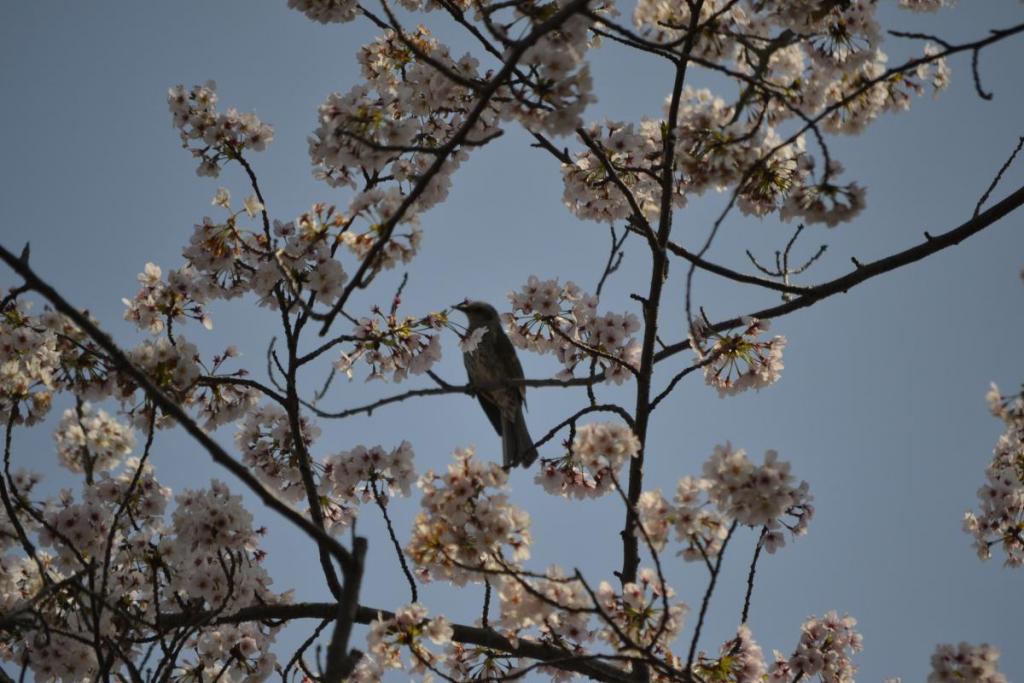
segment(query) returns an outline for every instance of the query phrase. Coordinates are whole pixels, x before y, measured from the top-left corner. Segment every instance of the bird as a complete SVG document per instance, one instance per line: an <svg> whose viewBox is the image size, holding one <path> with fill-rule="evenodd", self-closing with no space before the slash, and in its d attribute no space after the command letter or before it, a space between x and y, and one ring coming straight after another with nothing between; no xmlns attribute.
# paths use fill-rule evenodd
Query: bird
<svg viewBox="0 0 1024 683"><path fill-rule="evenodd" d="M468 318L467 338L475 333L482 334L474 348L465 352L463 357L469 380L485 413L502 440L503 469L508 470L517 466L527 468L539 457L524 418L525 386L500 385L502 381L524 379L524 374L514 347L502 328L499 316L494 307L482 301L467 300L453 306Z"/></svg>

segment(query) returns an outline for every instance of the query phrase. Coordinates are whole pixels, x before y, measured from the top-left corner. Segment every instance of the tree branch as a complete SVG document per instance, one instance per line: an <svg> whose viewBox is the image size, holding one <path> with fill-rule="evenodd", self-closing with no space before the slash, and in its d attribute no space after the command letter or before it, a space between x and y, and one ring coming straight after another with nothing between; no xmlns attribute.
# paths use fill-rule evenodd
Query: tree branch
<svg viewBox="0 0 1024 683"><path fill-rule="evenodd" d="M55 309L69 318L107 352L118 370L134 380L154 404L179 423L210 455L215 462L231 472L266 505L306 533L316 543L325 547L339 562L343 568L352 567L352 556L340 543L290 507L265 488L246 467L238 462L204 431L198 425L177 402L170 398L141 370L134 365L112 339L43 280L24 262L0 244L0 259L25 280L26 286L38 293L53 305Z"/></svg>
<svg viewBox="0 0 1024 683"><path fill-rule="evenodd" d="M452 623L453 639L457 642L489 648L515 656L547 662L554 667L588 676L593 680L615 683L629 680L629 673L599 660L600 655L577 657L563 649L524 638L518 638L515 642L491 629ZM218 615L208 612L166 614L158 624L165 628L177 628L189 625L204 625L235 624L253 621L290 621L298 619L330 619L336 614L339 605L332 603L297 603L277 605L259 605L241 609L229 615ZM394 612L359 605L355 617L355 623L369 624L378 619L390 619L394 617Z"/></svg>
<svg viewBox="0 0 1024 683"><path fill-rule="evenodd" d="M846 292L853 287L873 278L915 262L959 243L983 230L1024 204L1024 185L992 207L957 227L913 247L873 262L864 263L848 274L822 284L804 289L801 295L786 303L752 313L748 316L764 320L777 318L810 306L833 295ZM665 347L655 355L655 361L661 361L691 347L689 341L685 340ZM734 328L742 324L742 317L737 317L711 325L711 330L718 332Z"/></svg>
<svg viewBox="0 0 1024 683"><path fill-rule="evenodd" d="M320 332L321 336L325 335L336 317L342 310L355 288L361 285L363 277L387 243L398 223L440 170L450 154L462 144L478 121L491 98L506 81L522 55L545 34L555 29L584 6L590 0L572 0L533 30L529 35L515 43L499 72L477 91L478 99L476 106L467 114L461 127L438 151L432 163L423 173L391 217L377 229L380 236L367 254L354 276L330 311L325 317Z"/></svg>

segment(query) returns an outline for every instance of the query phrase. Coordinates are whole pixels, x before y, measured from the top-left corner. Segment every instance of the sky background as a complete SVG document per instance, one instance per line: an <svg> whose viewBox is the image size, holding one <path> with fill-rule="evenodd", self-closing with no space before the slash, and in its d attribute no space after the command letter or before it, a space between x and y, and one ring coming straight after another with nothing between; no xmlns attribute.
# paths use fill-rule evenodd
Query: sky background
<svg viewBox="0 0 1024 683"><path fill-rule="evenodd" d="M809 533L761 562L749 625L764 650L792 651L804 618L833 609L856 616L865 641L858 680L924 680L936 642L991 642L1002 650L1001 668L1011 681L1024 681L1024 647L1020 639L1024 574L977 560L959 521L974 500L1002 424L988 415L983 396L992 379L1010 391L1024 376L1020 353L1024 214L1019 212L954 248L775 322L773 331L788 337L783 378L760 393L722 400L695 375L658 409L652 425L645 487L672 492L679 476L697 474L716 443L730 441L758 460L771 447L811 484L818 508ZM0 109L0 243L15 251L31 239L33 267L79 307L88 308L125 347L144 338L123 321L121 298L132 296L146 261L176 269L193 224L214 211L209 198L223 185L239 200L249 192L236 168L214 180L195 177L193 160L180 148L165 102L168 86L217 80L222 107L254 112L277 129L269 151L251 156L273 217L288 221L317 201L346 203L348 195L312 180L305 142L323 98L358 83L354 52L374 36L369 23L317 26L279 2L187 2L4 3L0 8L0 77L6 102ZM913 245L963 222L1024 129L1020 37L981 54L982 75L993 101L975 96L966 56L952 60L953 86L937 100L920 98L909 113L885 116L860 137L834 139L831 151L868 191L868 208L855 222L831 231L816 225L801 237L800 255L827 241L831 248L801 284L823 281L850 270L850 256L866 262ZM577 221L563 208L558 165L514 127L462 166L447 202L423 216L423 251L410 267L403 311L418 316L468 296L488 300L507 310L505 295L531 276L567 278L592 291L608 251L606 226ZM475 401L464 395L403 404L323 428L316 455L379 443L390 449L406 438L415 446L418 470L445 468L453 448L474 444L483 458L499 459L499 442ZM621 505L614 497L571 503L545 495L527 471L511 477L511 498L531 512L535 543L530 567L580 567L595 584L621 565ZM586 114L587 121L658 116L670 84L666 67L609 45L592 53L598 102ZM247 300L212 306L213 332L189 324L184 335L212 353L235 342L258 377L276 316ZM967 40L1022 19L1018 1L979 0L931 17L900 13L886 0L881 15L892 28L938 32L950 40ZM256 510L257 522L269 525L267 564L278 590L295 587L298 600L327 596L311 544L264 511ZM713 652L736 629L755 533L744 530L730 546L701 647ZM408 602L408 591L374 509L366 509L359 528L371 541L363 604L390 609ZM736 216L728 220L709 258L746 270L744 249L768 258L787 241L794 226ZM230 478L180 433L160 434L153 462L162 481L176 490ZM695 298L715 320L773 305L777 296L696 277ZM63 404L45 427L15 434L15 461L44 473L54 489L72 480L58 470L50 432ZM601 302L601 310L638 312L628 294L646 288L648 257L635 239ZM536 389L530 392L528 420L536 438L587 400L582 390ZM430 585L420 593L429 610L466 623L478 615L482 591ZM353 383L337 382L321 406L328 409L352 406L428 382L417 377L399 386L364 384L361 366ZM676 217L674 237L688 245L700 244L723 199L696 198ZM691 606L698 606L707 572L665 554L668 580ZM664 338L682 338L682 271L677 264L666 290ZM391 271L349 305L356 316L388 301L403 271ZM455 338L448 334L438 372L453 383L465 377ZM559 370L553 357L520 354L528 377L549 377ZM403 540L419 503L399 498L392 506ZM1024 183L1024 165L1009 170L993 202ZM920 47L890 38L883 46L895 64ZM600 397L632 405L632 388L600 388ZM663 381L692 358L682 354L658 369ZM301 642L313 622L281 635L285 646ZM230 426L214 436L233 449ZM693 85L721 86L696 72ZM18 282L3 271L0 287Z"/></svg>

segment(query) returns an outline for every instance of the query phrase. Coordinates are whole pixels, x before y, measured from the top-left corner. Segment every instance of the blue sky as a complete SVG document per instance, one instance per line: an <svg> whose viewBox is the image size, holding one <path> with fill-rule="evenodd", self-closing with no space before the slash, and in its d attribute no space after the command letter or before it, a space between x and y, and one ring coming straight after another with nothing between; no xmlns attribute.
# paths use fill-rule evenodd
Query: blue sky
<svg viewBox="0 0 1024 683"><path fill-rule="evenodd" d="M1011 680L1024 680L1024 653L1019 636L1024 597L1022 573L976 560L959 521L971 506L1001 425L987 414L983 396L991 379L1011 390L1024 376L1020 355L1024 214L1018 213L955 248L776 322L772 330L789 338L782 380L761 392L722 401L695 376L656 412L649 445L647 485L671 491L680 475L696 474L715 444L729 441L757 458L774 447L812 487L818 509L809 533L761 563L750 624L763 649L792 650L805 617L835 609L857 617L866 645L858 659L861 680L923 680L936 642L989 641L1002 649L1002 669ZM374 36L368 23L320 27L278 2L6 3L0 8L0 79L7 97L0 113L0 242L14 250L31 239L33 266L79 306L87 308L127 347L142 340L122 319L121 298L136 292L135 278L148 260L174 269L194 223L213 211L209 200L221 184L243 198L244 178L233 168L216 180L198 178L171 125L164 97L169 85L217 80L222 104L254 112L277 128L269 151L253 157L272 215L287 221L318 201L346 202L348 196L311 179L305 139L315 125L315 108L331 91L345 91L357 82L354 53ZM800 239L806 254L825 241L830 249L805 282L823 281L850 269L850 256L865 262L905 248L963 222L1024 129L1020 38L981 54L982 75L993 101L975 97L967 58L954 59L952 88L936 100L924 96L907 114L886 116L862 136L834 140L833 152L868 191L868 208L855 222L831 231L815 226ZM404 310L419 315L467 296L505 305L505 295L532 275L570 279L592 290L607 252L606 227L577 221L562 207L558 167L516 129L472 156L457 174L449 201L425 215L423 252L410 267ZM455 396L407 403L338 424L322 424L321 455L356 445L414 443L419 470L444 467L455 447L476 443L481 457L499 458L498 441L474 400ZM549 497L523 472L513 474L511 497L533 515L533 567L580 566L596 583L620 565L621 506L611 498L574 504ZM657 116L669 86L665 67L606 46L592 53L598 101L586 119ZM212 351L236 342L257 374L276 319L247 300L213 307L214 332L187 328L189 339ZM1021 4L1007 0L982 0L925 18L884 8L894 27L938 32L953 41L984 36L988 29L1020 22ZM277 589L295 587L302 600L327 596L309 544L264 512L256 516L270 528L266 546ZM731 545L702 646L712 651L735 629L754 535L748 531ZM363 591L365 603L390 609L407 601L407 592L374 510L367 510L359 530L370 538L370 574ZM709 257L745 269L744 248L766 256L784 244L793 228L775 220L729 219ZM228 477L182 435L168 434L158 442L155 463L160 478L176 489ZM695 296L715 320L756 310L778 299L697 276ZM637 312L627 294L645 287L647 259L635 242L608 288L601 309ZM581 391L532 390L528 418L535 437L587 400ZM16 457L64 486L47 428L19 435ZM427 607L465 622L475 618L481 596L432 585L421 592ZM699 245L722 200L707 196L676 215L675 234L684 244ZM360 378L336 384L324 407L348 407L407 387L365 385ZM698 604L706 572L666 556L670 582L691 605ZM668 285L666 339L681 339L682 267L675 267ZM388 300L402 272L392 272L351 303L355 315ZM447 337L439 373L453 382L464 374L454 337ZM551 357L520 354L528 377L549 377L558 369ZM398 500L393 506L401 531L416 513L416 501ZM1009 170L995 199L1024 183L1024 166ZM889 38L884 46L895 63L917 47ZM602 396L631 405L632 391L602 388ZM717 81L697 73L694 84L717 87ZM281 641L297 643L305 634L289 630ZM229 446L233 432L226 428L215 435ZM16 284L10 273L0 273L0 286Z"/></svg>

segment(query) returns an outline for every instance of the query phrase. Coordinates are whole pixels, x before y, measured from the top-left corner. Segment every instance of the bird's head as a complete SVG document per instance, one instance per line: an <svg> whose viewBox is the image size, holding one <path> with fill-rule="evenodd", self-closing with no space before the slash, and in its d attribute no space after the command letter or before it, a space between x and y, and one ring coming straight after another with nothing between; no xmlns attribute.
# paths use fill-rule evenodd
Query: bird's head
<svg viewBox="0 0 1024 683"><path fill-rule="evenodd" d="M470 329L484 326L489 327L496 326L500 326L500 318L498 313L494 307L482 301L472 301L466 300L453 306L453 308L465 314L468 320Z"/></svg>

